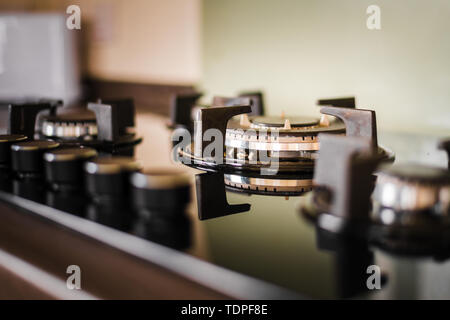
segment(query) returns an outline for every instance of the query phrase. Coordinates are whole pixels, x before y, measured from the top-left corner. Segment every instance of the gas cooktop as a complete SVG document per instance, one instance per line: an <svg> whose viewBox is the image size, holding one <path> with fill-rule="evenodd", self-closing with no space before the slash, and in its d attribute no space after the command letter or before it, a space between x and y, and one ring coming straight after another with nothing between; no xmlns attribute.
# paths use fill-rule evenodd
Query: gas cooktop
<svg viewBox="0 0 450 320"><path fill-rule="evenodd" d="M322 100L322 113L338 118L307 119L302 117L265 117L263 111L262 94L248 93L236 98L214 98L213 107L200 109L194 105L199 95L175 97L174 109L184 109L184 116L172 114L174 137L194 136L194 140L177 150L182 139L174 139L176 159L204 172L191 175L177 171L157 172L144 169L131 156L137 148L144 148L139 137L127 129L134 125L134 111L131 102L99 102L88 106L92 113L58 116L58 102L39 101L39 111L44 105L52 111L40 121L40 133L34 134L34 126L19 126L0 138L2 173L0 183L2 204L55 223L90 237L94 237L129 254L149 258L146 249L158 253L150 258L155 262L187 277L194 278L232 297L249 298L360 298L368 299L450 298L450 290L447 284L450 279L448 224L450 183L445 155L435 147L439 139L412 135L384 134L380 138L390 149L379 147L374 111L354 109L354 98ZM223 150L209 158L203 156L208 143L195 138L216 127L223 135ZM251 153L266 150L277 162L278 172L261 172L261 168L271 167L252 160ZM425 165L390 166L394 156L392 150L396 150L396 157L403 161L413 161L420 157ZM277 140L261 142L262 127L277 133ZM10 105L10 114L34 110ZM207 265L216 277L206 279L202 271ZM242 112L252 112L250 116L239 116L227 123L228 118ZM130 235L125 246L113 239L123 239L123 233ZM254 129L250 135L238 133L238 129ZM198 118L190 117L194 109L200 110ZM448 142L442 142L441 147L448 150ZM195 177L195 191L190 187ZM188 208L193 203L194 215Z"/></svg>

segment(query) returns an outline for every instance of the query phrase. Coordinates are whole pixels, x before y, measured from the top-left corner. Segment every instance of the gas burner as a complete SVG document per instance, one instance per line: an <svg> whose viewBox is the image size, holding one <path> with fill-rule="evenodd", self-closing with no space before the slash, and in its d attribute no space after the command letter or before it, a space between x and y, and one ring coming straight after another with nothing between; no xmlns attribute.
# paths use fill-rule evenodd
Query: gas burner
<svg viewBox="0 0 450 320"><path fill-rule="evenodd" d="M24 100L2 101L0 103L0 109L7 109L8 114L7 125L7 134L20 134L25 136L29 139L34 139L35 137L36 120L40 112L45 111L55 112L53 111L64 104L61 100L39 99L32 100Z"/></svg>
<svg viewBox="0 0 450 320"><path fill-rule="evenodd" d="M85 108L59 108L63 103L58 100L41 100L25 102L16 102L3 104L9 109L8 134L22 134L30 139L53 140L64 146L76 147L81 146L92 147L101 153L127 155L133 155L135 145L139 144L143 140L129 130L134 126L135 111L133 101L129 99L91 103ZM38 133L35 135L36 121L40 112L45 110L49 112L39 116Z"/></svg>
<svg viewBox="0 0 450 320"><path fill-rule="evenodd" d="M450 174L447 170L420 165L411 164L395 165L388 167L382 166L373 177L372 173L380 161L380 157L372 152L368 143L360 139L352 140L335 136L323 136L321 153L314 177L315 189L301 206L301 212L316 222L318 227L337 233L343 233L355 235L387 250L405 254L439 254L450 249ZM326 168L330 163L330 157L334 153L337 157L333 160L336 164L335 169L331 174Z"/></svg>
<svg viewBox="0 0 450 320"><path fill-rule="evenodd" d="M415 217L414 216L421 212L428 211L432 213L430 218L446 219L450 219L450 172L444 169L437 168L416 164L406 164L402 165L396 165L382 169L377 175L377 183L373 197L380 213L377 217L381 223L392 224L398 223L405 224L414 224Z"/></svg>
<svg viewBox="0 0 450 320"><path fill-rule="evenodd" d="M252 92L245 92L241 93L236 97L231 97L213 96L212 106L221 106L223 107L228 106L251 105L252 109L248 115L255 116L265 116L264 98L263 93L259 91Z"/></svg>
<svg viewBox="0 0 450 320"><path fill-rule="evenodd" d="M81 145L94 148L100 152L112 154L127 155L133 155L134 146L140 143L142 139L135 136L134 132L130 131L134 124L135 113L133 101L129 99L105 101L100 100L96 103L88 103L87 109L81 108L68 109L57 113L55 109L49 116L44 116L42 120L41 131L41 136L59 141L66 145L75 146Z"/></svg>
<svg viewBox="0 0 450 320"><path fill-rule="evenodd" d="M345 127L343 123L338 121L329 122L327 116L324 115L321 120L313 118L301 117L271 117L263 116L249 117L245 114L240 116L240 121L233 119L229 121L226 132L225 146L228 151L226 155L228 159L244 162L250 162L257 158L259 152L268 152L270 157L278 157L280 162L292 162L308 160L314 160L319 149L318 133L323 132L341 134L345 133Z"/></svg>
<svg viewBox="0 0 450 320"><path fill-rule="evenodd" d="M374 241L387 249L405 252L421 252L430 250L443 244L450 247L450 237L448 233L450 229L450 172L446 170L417 164L403 164L381 169L377 174L377 183L373 195L373 207L371 219L378 227L374 237Z"/></svg>
<svg viewBox="0 0 450 320"><path fill-rule="evenodd" d="M185 164L201 170L222 172L232 174L238 172L260 172L266 174L273 174L294 173L312 171L320 146L318 137L320 133L329 133L337 135L357 136L367 138L382 160L390 162L395 158L392 152L378 146L377 141L375 111L368 110L334 107L321 107L322 119L302 117L273 117L257 116L249 117L245 114L251 111L251 105L234 106L201 108L194 123L194 141L189 144L179 144L179 159ZM212 139L207 137L210 129L218 130L222 135L224 150L222 155L220 150L212 156L204 155ZM183 141L190 135L186 132ZM328 116L333 116L332 120L328 120ZM235 119L237 115L241 115L239 119Z"/></svg>
<svg viewBox="0 0 450 320"><path fill-rule="evenodd" d="M321 108L322 117L318 118L295 116L266 116L260 113L264 111L262 93L254 93L232 98L214 97L212 107L199 107L196 102L201 95L194 94L175 97L172 107L172 122L178 124L171 127L175 129L175 158L182 163L200 170L224 174L224 182L228 190L253 194L288 196L298 196L312 189L312 171L320 149L319 134L324 133L366 138L382 160L389 162L395 158L392 152L378 146L377 141L375 112L371 110L354 109L355 98L319 100L318 105L328 105ZM213 141L222 140L223 150L219 147L215 153L208 157L205 153L212 139L203 139L211 128L222 134ZM191 122L191 114L196 109L197 117ZM330 167L335 166L331 162Z"/></svg>

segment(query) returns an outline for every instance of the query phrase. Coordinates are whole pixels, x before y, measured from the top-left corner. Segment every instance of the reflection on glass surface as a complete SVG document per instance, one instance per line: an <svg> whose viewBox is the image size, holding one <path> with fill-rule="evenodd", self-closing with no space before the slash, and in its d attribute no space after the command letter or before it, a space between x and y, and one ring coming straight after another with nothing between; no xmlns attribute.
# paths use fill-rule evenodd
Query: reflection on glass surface
<svg viewBox="0 0 450 320"><path fill-rule="evenodd" d="M36 192L39 188L29 188L30 182L17 181L12 184L11 180L2 180L3 186L14 185L15 193L59 209L173 248L178 249L212 263L295 291L313 298L366 298L370 299L437 298L450 298L450 270L448 252L437 255L406 256L360 240L350 239L318 230L315 225L298 213L298 206L306 200L304 196L286 198L274 196L267 196L227 190L222 177L202 173L199 177L213 180L215 187L206 189L223 203L213 203L213 219L199 220L195 205L189 214L182 212L178 215L150 212L144 215L138 215L129 204L88 202L88 208L83 212L81 204L67 199L78 199L74 193L69 197L62 193L46 192ZM366 290L367 267L373 264L380 266L383 277L382 290ZM241 209L238 214L225 215L214 209L223 208L224 202L228 207ZM202 202L194 198L193 204ZM205 210L201 217L208 217Z"/></svg>

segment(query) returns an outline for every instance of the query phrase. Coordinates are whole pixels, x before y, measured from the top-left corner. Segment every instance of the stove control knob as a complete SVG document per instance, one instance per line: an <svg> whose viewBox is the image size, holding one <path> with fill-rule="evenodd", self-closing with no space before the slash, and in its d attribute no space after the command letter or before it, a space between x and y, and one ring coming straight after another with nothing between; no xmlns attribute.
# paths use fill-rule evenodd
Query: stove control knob
<svg viewBox="0 0 450 320"><path fill-rule="evenodd" d="M10 166L11 158L11 145L17 143L24 142L27 138L26 136L22 135L0 135L0 168L7 168Z"/></svg>
<svg viewBox="0 0 450 320"><path fill-rule="evenodd" d="M137 217L133 224L133 233L139 236L158 243L177 249L185 249L189 247L191 242L191 222L189 217L186 213L187 206L190 201L190 196L191 180L188 175L175 169L167 170L155 170L132 174L130 181L132 186L133 202L134 207Z"/></svg>
<svg viewBox="0 0 450 320"><path fill-rule="evenodd" d="M387 224L393 223L402 216L401 213L427 212L434 212L445 216L450 214L450 173L444 169L436 168L415 164L405 164L401 165L396 165L383 169L379 171L376 185L373 196L375 202L381 209L386 208L389 210L382 210L384 216L380 216L381 221ZM403 218L402 221L407 221Z"/></svg>
<svg viewBox="0 0 450 320"><path fill-rule="evenodd" d="M36 175L40 175L44 169L43 164L43 154L48 151L55 149L59 147L59 143L53 141L39 140L23 142L12 144L11 147L11 159L12 169L17 172L21 176Z"/></svg>
<svg viewBox="0 0 450 320"><path fill-rule="evenodd" d="M117 199L127 197L128 193L129 178L130 174L141 170L141 166L139 162L130 157L114 156L99 158L86 162L84 166L85 174L85 184L87 192L94 198L99 199L105 197L109 198L116 197Z"/></svg>
<svg viewBox="0 0 450 320"><path fill-rule="evenodd" d="M133 202L137 210L146 209L153 211L161 211L168 215L183 213L187 204L190 202L190 194L191 182L188 175L177 170L170 169L168 170L160 170L146 171L142 173L133 173L130 180L133 192Z"/></svg>
<svg viewBox="0 0 450 320"><path fill-rule="evenodd" d="M55 189L59 189L63 187L67 187L76 188L82 186L83 170L83 166L84 162L91 160L97 156L97 152L95 149L83 147L75 147L71 148L62 148L47 152L44 155L45 177L47 182Z"/></svg>

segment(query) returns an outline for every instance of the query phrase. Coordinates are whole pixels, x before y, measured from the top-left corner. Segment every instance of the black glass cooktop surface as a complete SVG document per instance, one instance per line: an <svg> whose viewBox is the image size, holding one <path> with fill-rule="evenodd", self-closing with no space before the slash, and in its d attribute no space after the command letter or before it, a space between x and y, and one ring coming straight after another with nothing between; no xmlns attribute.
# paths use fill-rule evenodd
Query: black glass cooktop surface
<svg viewBox="0 0 450 320"><path fill-rule="evenodd" d="M298 208L305 196L291 197L252 195L226 190L228 204L251 204L248 211L205 220L198 220L194 187L192 204L185 218L169 220L158 214L145 218L139 217L128 204L118 202L93 204L85 196L74 193L67 194L51 192L39 181L30 182L2 179L2 190L58 209L67 213L105 225L169 247L214 264L282 287L311 298L426 299L431 298L450 299L450 262L445 251L438 256L415 256L386 251L365 243L316 229L313 223L300 214ZM384 143L396 151L398 161L410 160L412 155L423 154L414 160L446 166L445 154L435 150L436 139L405 135L381 135ZM369 289L374 282L370 276L375 273L370 266L379 267L381 272L379 282L381 289ZM414 148L421 149L414 153L406 141L415 141Z"/></svg>

